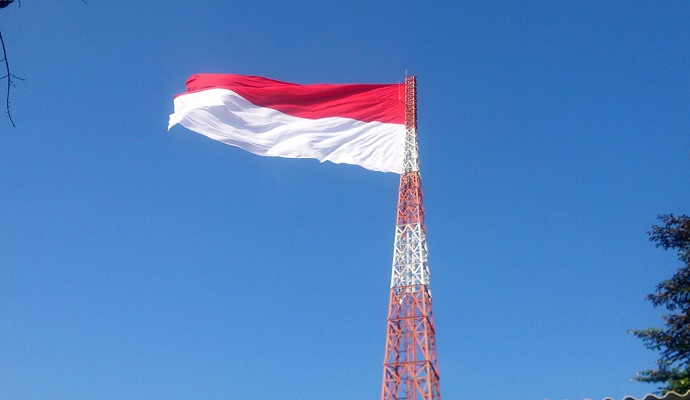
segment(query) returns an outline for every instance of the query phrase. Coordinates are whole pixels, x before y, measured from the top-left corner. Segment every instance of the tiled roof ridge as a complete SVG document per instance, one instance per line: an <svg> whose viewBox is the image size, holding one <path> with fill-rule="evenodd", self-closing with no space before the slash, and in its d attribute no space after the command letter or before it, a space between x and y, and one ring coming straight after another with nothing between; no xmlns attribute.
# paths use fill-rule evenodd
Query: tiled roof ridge
<svg viewBox="0 0 690 400"><path fill-rule="evenodd" d="M642 398L638 399L632 396L627 396L622 399L625 400L690 400L690 390L684 394L680 394L674 391L670 391L663 395L664 396L660 396L653 394L647 394ZM613 399L607 398L603 400L611 400Z"/></svg>

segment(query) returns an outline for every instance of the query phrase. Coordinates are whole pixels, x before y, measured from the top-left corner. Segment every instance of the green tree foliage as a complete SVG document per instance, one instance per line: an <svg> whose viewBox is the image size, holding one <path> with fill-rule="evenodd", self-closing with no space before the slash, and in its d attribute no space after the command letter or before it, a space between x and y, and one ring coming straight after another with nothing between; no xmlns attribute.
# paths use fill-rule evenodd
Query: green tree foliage
<svg viewBox="0 0 690 400"><path fill-rule="evenodd" d="M662 281L657 287L655 293L648 295L646 299L652 303L654 307L663 306L670 313L661 316L665 323L664 328L653 328L629 331L641 339L647 348L660 352L660 358L656 361L657 369L641 371L635 377L637 381L661 384L659 388L662 394L672 390L678 393L684 393L690 390L690 217L683 215L676 217L670 214L658 216L661 223L653 226L649 232L651 242L655 242L657 247L661 247L666 250L671 249L677 251L679 260L683 263L670 279Z"/></svg>

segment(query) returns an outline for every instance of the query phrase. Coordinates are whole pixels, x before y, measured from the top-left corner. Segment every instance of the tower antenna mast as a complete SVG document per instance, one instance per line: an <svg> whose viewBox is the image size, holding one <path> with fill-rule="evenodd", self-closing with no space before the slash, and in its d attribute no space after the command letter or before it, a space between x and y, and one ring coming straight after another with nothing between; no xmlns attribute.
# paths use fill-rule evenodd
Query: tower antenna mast
<svg viewBox="0 0 690 400"><path fill-rule="evenodd" d="M439 374L438 369L428 263L428 255L422 191L419 164L416 118L416 76L408 76L405 80L405 124L406 130L404 167L400 180L390 294L385 353L383 369L382 400L440 400Z"/></svg>

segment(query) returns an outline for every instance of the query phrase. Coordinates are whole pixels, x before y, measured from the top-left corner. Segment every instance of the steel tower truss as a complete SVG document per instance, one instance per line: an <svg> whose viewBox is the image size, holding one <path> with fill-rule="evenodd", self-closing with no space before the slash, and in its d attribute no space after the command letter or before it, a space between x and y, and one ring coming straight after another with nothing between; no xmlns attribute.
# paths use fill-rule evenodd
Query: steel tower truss
<svg viewBox="0 0 690 400"><path fill-rule="evenodd" d="M437 362L428 262L428 257L421 179L419 172L418 145L416 131L416 78L412 76L405 79L405 120L406 130L404 168L400 181L390 295L382 389L382 400L440 400L439 377Z"/></svg>

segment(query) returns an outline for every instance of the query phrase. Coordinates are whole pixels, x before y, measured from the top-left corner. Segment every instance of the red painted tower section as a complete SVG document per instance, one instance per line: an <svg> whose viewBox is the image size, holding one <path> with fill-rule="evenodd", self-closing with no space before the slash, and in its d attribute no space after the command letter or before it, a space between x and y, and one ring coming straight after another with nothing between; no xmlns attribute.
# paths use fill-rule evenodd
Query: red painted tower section
<svg viewBox="0 0 690 400"><path fill-rule="evenodd" d="M440 400L440 393L431 292L429 282L428 256L421 180L419 172L418 149L416 130L416 77L406 77L405 93L406 111L406 132L404 169L400 179L396 229L385 352L383 369L382 400Z"/></svg>

